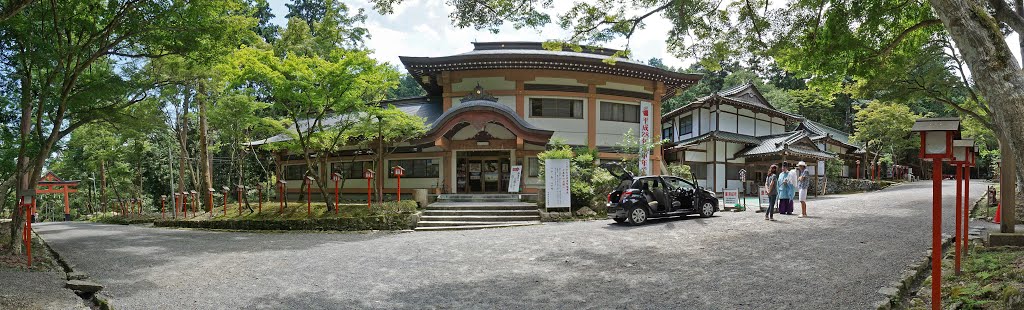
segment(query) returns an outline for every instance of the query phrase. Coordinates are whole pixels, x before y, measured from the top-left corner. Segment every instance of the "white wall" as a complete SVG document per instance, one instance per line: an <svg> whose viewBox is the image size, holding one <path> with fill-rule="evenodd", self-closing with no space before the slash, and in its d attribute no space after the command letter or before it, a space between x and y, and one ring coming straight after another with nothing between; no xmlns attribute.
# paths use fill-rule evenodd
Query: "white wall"
<svg viewBox="0 0 1024 310"><path fill-rule="evenodd" d="M754 136L756 135L755 128L755 119L751 117L745 116L739 116L739 127L737 132L741 134L749 135Z"/></svg>
<svg viewBox="0 0 1024 310"><path fill-rule="evenodd" d="M720 131L736 133L738 132L738 128L736 127L737 123L737 115L729 113L722 113L720 118L721 124Z"/></svg>
<svg viewBox="0 0 1024 310"><path fill-rule="evenodd" d="M456 92L469 91L473 90L478 84L486 90L515 90L515 81L506 81L504 77L483 77L481 78L464 78L461 82L452 84L452 91Z"/></svg>
<svg viewBox="0 0 1024 310"><path fill-rule="evenodd" d="M543 96L527 96L524 98L525 104L525 120L534 125L543 129L555 131L553 137L565 139L568 144L577 145L587 145L587 120L589 109L586 98L582 97L565 97ZM531 117L530 98L554 98L583 100L583 119ZM621 141L621 134L626 131L619 132L618 141Z"/></svg>

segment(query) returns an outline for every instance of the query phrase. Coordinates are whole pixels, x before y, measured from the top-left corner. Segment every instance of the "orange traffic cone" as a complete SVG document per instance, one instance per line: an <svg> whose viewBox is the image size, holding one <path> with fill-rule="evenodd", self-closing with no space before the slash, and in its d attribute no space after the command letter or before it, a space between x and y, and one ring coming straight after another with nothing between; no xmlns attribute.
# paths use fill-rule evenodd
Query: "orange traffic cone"
<svg viewBox="0 0 1024 310"><path fill-rule="evenodd" d="M1000 224L1001 222L1001 203L999 203L997 207L997 209L993 222L997 224Z"/></svg>

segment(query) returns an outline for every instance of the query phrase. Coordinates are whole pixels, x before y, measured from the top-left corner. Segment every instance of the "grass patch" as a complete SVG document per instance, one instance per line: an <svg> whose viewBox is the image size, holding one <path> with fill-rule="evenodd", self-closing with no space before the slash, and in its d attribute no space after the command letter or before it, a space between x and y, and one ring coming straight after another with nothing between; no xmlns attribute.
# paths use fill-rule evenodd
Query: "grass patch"
<svg viewBox="0 0 1024 310"><path fill-rule="evenodd" d="M251 203L247 206L243 203L240 210L238 203L228 204L226 208L222 205L217 205L213 210L212 220L208 213L201 212L194 216L190 211L188 220L203 221L207 220L222 221L249 220L290 220L336 218L348 218L400 214L409 214L417 212L417 205L415 201L409 200L404 200L400 202L391 201L382 203L375 203L369 207L365 204L351 203L341 203L337 211L328 211L326 203L311 203L307 213L307 203L289 202L282 209L278 202L264 202L261 211L257 203Z"/></svg>
<svg viewBox="0 0 1024 310"><path fill-rule="evenodd" d="M956 276L952 268L954 264L951 252L943 262L943 273L942 294L943 310L959 304L959 309L1021 309L1024 305L1024 248L1002 247L991 248L975 247L962 263L962 272L961 276ZM910 302L910 309L926 309L930 302L930 278L919 288L917 295Z"/></svg>
<svg viewBox="0 0 1024 310"><path fill-rule="evenodd" d="M56 262L37 237L33 234L32 247L32 266L29 270L26 265L27 255L20 253L14 254L10 253L11 249L7 246L11 238L10 228L11 222L0 222L0 269L9 270L16 270L45 271L50 272L60 270ZM19 236L19 243L21 237Z"/></svg>
<svg viewBox="0 0 1024 310"><path fill-rule="evenodd" d="M121 214L113 212L109 212L105 213L101 213L90 216L88 220L95 223L114 224L123 225L138 224L151 223L160 218L159 215L147 214L136 215L132 214Z"/></svg>

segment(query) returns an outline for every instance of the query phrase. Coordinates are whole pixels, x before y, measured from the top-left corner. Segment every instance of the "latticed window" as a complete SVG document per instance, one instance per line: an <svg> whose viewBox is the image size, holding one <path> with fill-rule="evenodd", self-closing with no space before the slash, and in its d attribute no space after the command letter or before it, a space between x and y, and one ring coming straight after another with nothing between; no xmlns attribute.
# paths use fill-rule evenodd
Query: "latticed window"
<svg viewBox="0 0 1024 310"><path fill-rule="evenodd" d="M640 106L638 105L607 102L601 102L601 112L600 119L604 121L614 121L621 122L640 123Z"/></svg>
<svg viewBox="0 0 1024 310"><path fill-rule="evenodd" d="M568 118L583 119L583 100L567 99L543 98L530 98L531 110L531 117L554 118Z"/></svg>
<svg viewBox="0 0 1024 310"><path fill-rule="evenodd" d="M439 160L433 159L411 159L407 160L390 160L388 168L389 172L389 176L394 177L391 167L400 166L405 170L403 178L435 178L439 177Z"/></svg>

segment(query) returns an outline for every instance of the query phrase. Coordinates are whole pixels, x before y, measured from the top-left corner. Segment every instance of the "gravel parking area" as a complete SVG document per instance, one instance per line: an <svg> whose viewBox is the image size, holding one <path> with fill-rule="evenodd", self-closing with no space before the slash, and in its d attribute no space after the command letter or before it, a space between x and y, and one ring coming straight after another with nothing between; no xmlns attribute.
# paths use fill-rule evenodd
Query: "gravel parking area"
<svg viewBox="0 0 1024 310"><path fill-rule="evenodd" d="M931 182L916 182L873 193L825 196L810 201L812 218L779 215L776 222L764 221L761 212L720 213L712 218L661 219L639 227L614 224L611 220L559 223L513 228L470 231L343 233L253 233L198 231L81 223L51 223L35 226L39 234L77 270L90 274L92 280L107 286L103 292L117 308L136 309L207 308L284 309L392 308L492 308L515 309L562 308L803 309L866 309L884 298L876 290L897 279L908 264L919 261L930 246ZM953 198L945 197L944 228L951 232ZM980 197L986 187L980 182L971 185L972 197ZM947 193L953 193L954 182L945 183Z"/></svg>

